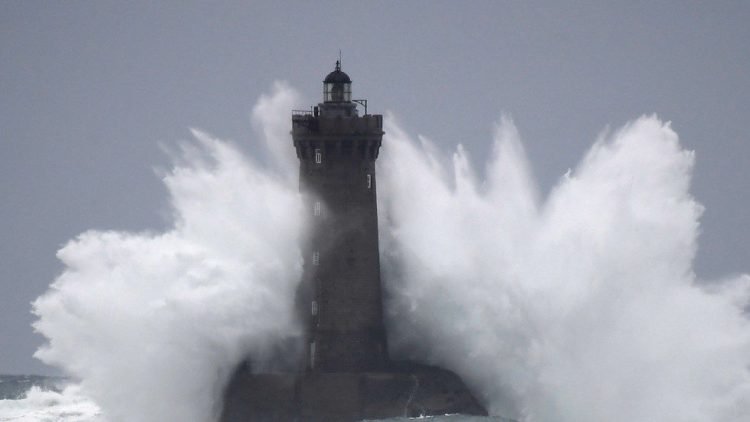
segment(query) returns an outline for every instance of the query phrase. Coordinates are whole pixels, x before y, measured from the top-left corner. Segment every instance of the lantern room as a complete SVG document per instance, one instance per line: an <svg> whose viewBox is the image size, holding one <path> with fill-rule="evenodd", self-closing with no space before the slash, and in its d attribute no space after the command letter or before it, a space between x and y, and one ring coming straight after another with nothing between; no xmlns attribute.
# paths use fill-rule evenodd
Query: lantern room
<svg viewBox="0 0 750 422"><path fill-rule="evenodd" d="M336 66L334 71L328 74L324 80L324 103L332 103L351 102L351 80L347 74L341 70L340 61L336 61Z"/></svg>

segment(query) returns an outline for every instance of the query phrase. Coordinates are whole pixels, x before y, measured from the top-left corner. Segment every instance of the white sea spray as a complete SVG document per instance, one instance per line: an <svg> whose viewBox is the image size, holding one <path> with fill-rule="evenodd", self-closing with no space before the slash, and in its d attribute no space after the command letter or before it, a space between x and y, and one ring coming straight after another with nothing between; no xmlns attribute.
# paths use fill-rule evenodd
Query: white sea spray
<svg viewBox="0 0 750 422"><path fill-rule="evenodd" d="M215 419L220 409L222 389L236 364L248 355L259 366L272 354L275 341L298 332L292 313L294 291L301 273L301 258L297 243L301 228L299 215L301 203L296 187L275 172L247 158L235 146L193 129L194 140L183 143L174 157L175 167L163 175L173 211L173 227L164 233L135 233L108 231L87 231L68 243L57 253L66 268L45 294L34 302L34 311L39 318L34 327L49 340L36 356L81 380L83 391L97 401L109 421L188 421L203 422ZM278 100L266 106L265 115L287 114L295 94L281 85L274 89ZM262 134L278 134L273 119L255 118ZM260 140L269 144L292 141L263 135Z"/></svg>
<svg viewBox="0 0 750 422"><path fill-rule="evenodd" d="M458 372L494 413L532 422L641 421L743 421L750 412L750 326L740 309L747 304L750 277L743 275L713 283L697 280L692 270L702 209L688 191L694 156L682 148L674 130L654 116L643 117L597 141L575 170L564 176L546 198L540 198L516 128L508 118L500 119L485 177L479 178L462 147L448 158L425 138L415 142L387 115L384 145L378 164L380 231L390 343L395 355L440 365ZM259 366L273 353L275 341L300 332L291 315L294 291L302 269L297 241L302 227L293 148L288 132L289 113L297 96L287 85L279 84L255 106L252 117L270 158L265 166L248 158L232 145L199 131L174 154L174 168L163 174L173 212L173 228L161 233L90 231L69 242L58 253L66 269L33 305L39 319L35 326L49 341L36 355L82 381L78 394L92 396L109 422L174 420L203 422L215 419L221 404L221 390L235 365L248 355Z"/></svg>
<svg viewBox="0 0 750 422"><path fill-rule="evenodd" d="M692 271L702 208L688 192L694 154L681 148L675 131L654 116L644 116L596 142L574 172L563 177L545 200L540 202L518 133L511 120L505 117L497 127L493 154L488 160L485 180L479 180L461 146L449 161L424 138L416 142L391 122L387 130L388 153L380 161L379 178L382 193L383 247L388 273L390 342L399 355L425 360L455 370L477 391L493 413L511 415L525 421L556 422L617 421L743 421L750 413L750 324L741 309L748 304L749 276L743 275L706 286Z"/></svg>

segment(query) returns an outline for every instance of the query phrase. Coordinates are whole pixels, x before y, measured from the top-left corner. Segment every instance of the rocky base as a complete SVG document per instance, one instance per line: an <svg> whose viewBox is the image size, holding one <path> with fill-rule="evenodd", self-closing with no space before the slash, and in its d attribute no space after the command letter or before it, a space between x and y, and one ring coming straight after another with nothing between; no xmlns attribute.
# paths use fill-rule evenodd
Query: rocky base
<svg viewBox="0 0 750 422"><path fill-rule="evenodd" d="M272 421L313 421L344 422L405 416L410 417L442 415L449 414L487 415L486 411L476 400L458 376L447 370L429 366L410 364L401 364L387 372L331 372L251 374L247 369L242 368L237 371L227 388L221 422Z"/></svg>

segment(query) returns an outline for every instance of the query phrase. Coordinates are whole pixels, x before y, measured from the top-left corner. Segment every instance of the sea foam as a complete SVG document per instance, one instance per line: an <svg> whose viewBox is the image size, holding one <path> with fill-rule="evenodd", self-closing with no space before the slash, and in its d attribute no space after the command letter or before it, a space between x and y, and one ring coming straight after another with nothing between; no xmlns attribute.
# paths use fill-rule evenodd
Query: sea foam
<svg viewBox="0 0 750 422"><path fill-rule="evenodd" d="M105 422L101 415L99 407L89 398L81 393L80 386L70 385L59 391L53 391L34 386L21 398L0 400L0 421L29 422L56 422L60 421L73 422Z"/></svg>

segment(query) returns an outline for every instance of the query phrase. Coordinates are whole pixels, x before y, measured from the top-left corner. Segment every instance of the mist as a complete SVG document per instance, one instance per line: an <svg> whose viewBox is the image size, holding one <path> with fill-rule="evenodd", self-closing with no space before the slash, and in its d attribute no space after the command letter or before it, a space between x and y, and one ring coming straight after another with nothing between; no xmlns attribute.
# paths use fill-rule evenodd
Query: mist
<svg viewBox="0 0 750 422"><path fill-rule="evenodd" d="M741 421L750 413L750 326L740 310L747 304L750 277L744 275L710 283L696 279L692 269L703 208L689 193L694 154L681 148L677 134L656 116L644 116L597 140L576 168L563 176L547 197L540 197L517 130L509 118L501 116L482 178L461 146L448 155L424 138L413 139L389 116L378 166L380 238L390 348L394 356L440 365L459 373L493 414L515 417L523 421ZM174 166L160 173L169 197L173 226L165 232L88 231L69 242L57 253L66 269L33 305L38 319L34 327L49 340L36 356L80 380L81 391L93 398L109 421L215 421L221 406L221 391L236 365L246 358L260 368L274 356L276 342L300 333L293 317L293 294L301 276L300 233L304 230L296 178L296 163L289 133L289 114L300 97L286 84L278 83L258 103L251 114L263 160L248 157L232 142L219 140L202 131L192 130L193 138L168 151Z"/></svg>

